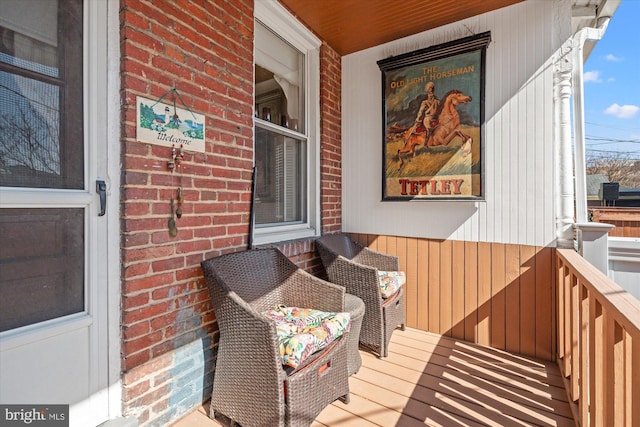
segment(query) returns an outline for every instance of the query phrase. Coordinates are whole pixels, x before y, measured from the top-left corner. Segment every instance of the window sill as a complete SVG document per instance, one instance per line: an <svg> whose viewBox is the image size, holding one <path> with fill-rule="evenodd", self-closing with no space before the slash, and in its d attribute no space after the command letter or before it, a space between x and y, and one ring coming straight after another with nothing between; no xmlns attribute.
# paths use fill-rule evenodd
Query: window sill
<svg viewBox="0 0 640 427"><path fill-rule="evenodd" d="M254 238L253 245L263 245L314 237L319 235L315 229L308 227L308 225L302 225L299 227L294 228L288 227L273 227L260 229L256 229L254 233Z"/></svg>

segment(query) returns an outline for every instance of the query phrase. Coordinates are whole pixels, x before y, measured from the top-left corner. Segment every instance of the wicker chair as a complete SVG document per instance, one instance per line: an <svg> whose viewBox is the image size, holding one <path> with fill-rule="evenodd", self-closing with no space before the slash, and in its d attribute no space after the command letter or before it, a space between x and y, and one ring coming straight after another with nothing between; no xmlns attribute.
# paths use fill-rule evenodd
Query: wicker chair
<svg viewBox="0 0 640 427"><path fill-rule="evenodd" d="M219 329L219 341L210 411L211 419L217 412L244 426L309 426L326 405L341 397L348 404L349 398L346 343L348 333L337 339L326 348L315 353L295 370L283 368L275 325L261 313L280 304L333 312L344 311L344 288L320 279L300 269L276 248L251 250L224 255L205 260L201 264L210 293Z"/></svg>
<svg viewBox="0 0 640 427"><path fill-rule="evenodd" d="M388 347L391 336L397 326L405 330L404 287L390 297L384 300L379 286L378 271L399 271L399 262L397 257L374 251L354 241L348 236L344 234L334 234L323 236L316 240L316 246L330 281L345 287L348 293L356 295L365 302L365 312L360 333L360 344L378 353L380 358L388 357Z"/></svg>

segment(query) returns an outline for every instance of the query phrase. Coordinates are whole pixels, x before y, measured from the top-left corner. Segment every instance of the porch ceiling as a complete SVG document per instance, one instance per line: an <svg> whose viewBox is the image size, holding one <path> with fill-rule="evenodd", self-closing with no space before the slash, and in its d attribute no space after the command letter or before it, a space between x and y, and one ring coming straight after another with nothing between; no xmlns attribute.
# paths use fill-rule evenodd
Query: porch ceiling
<svg viewBox="0 0 640 427"><path fill-rule="evenodd" d="M326 0L322 1L296 0L280 0L295 16L309 27L341 55L345 55L434 28L517 3L523 0L434 0L430 1L420 0L404 0L399 2L376 0L371 1L355 0Z"/></svg>
<svg viewBox="0 0 640 427"><path fill-rule="evenodd" d="M279 0L282 4L341 55L346 55L457 21L518 3L524 0L405 0L401 1L365 0ZM598 17L612 15L621 0L572 0L573 32L584 26L593 25Z"/></svg>

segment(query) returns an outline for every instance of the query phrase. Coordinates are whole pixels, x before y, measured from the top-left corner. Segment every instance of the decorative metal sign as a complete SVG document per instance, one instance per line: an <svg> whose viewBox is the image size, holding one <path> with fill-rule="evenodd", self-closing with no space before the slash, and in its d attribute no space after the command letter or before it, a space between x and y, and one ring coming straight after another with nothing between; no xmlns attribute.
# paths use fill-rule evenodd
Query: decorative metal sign
<svg viewBox="0 0 640 427"><path fill-rule="evenodd" d="M489 32L378 61L382 74L383 114L383 200L483 199L483 145L485 52L490 40Z"/></svg>
<svg viewBox="0 0 640 427"><path fill-rule="evenodd" d="M175 102L171 105L151 100L138 96L136 100L137 110L137 140L141 142L173 147L179 147L190 151L205 152L205 117L183 108L177 108ZM179 96L176 92L174 96Z"/></svg>

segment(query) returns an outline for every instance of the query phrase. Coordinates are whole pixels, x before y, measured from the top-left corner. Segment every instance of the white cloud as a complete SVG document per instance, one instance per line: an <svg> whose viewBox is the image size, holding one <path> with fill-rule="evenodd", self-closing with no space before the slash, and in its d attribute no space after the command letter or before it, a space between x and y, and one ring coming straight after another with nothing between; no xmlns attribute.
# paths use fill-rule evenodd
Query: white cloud
<svg viewBox="0 0 640 427"><path fill-rule="evenodd" d="M615 62L619 62L623 59L612 54L608 54L605 58L607 61Z"/></svg>
<svg viewBox="0 0 640 427"><path fill-rule="evenodd" d="M611 77L607 79L607 82L615 82L615 78Z"/></svg>
<svg viewBox="0 0 640 427"><path fill-rule="evenodd" d="M586 71L583 76L585 84L587 82L592 82L599 83L603 81L600 78L600 72L598 71Z"/></svg>
<svg viewBox="0 0 640 427"><path fill-rule="evenodd" d="M605 110L604 113L610 115L616 116L616 117L625 119L632 118L640 111L640 107L635 105L623 105L621 106L616 103L614 103Z"/></svg>

